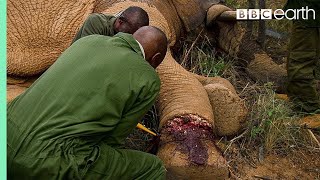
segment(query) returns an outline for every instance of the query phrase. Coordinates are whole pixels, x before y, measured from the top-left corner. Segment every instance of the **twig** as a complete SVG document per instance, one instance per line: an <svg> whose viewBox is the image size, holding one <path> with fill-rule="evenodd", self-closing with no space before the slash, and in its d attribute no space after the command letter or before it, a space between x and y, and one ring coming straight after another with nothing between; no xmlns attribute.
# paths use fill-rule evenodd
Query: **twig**
<svg viewBox="0 0 320 180"><path fill-rule="evenodd" d="M231 177L237 180L243 180L241 178L235 175L233 171L231 166L228 164L227 167L228 165L228 169Z"/></svg>
<svg viewBox="0 0 320 180"><path fill-rule="evenodd" d="M249 85L249 81L239 94L240 96L242 94Z"/></svg>
<svg viewBox="0 0 320 180"><path fill-rule="evenodd" d="M185 56L184 57L184 58L181 64L184 64L188 57L191 51L198 40L204 29L204 27L200 32L197 37L194 41L191 46L188 50Z"/></svg>
<svg viewBox="0 0 320 180"><path fill-rule="evenodd" d="M238 139L242 138L248 131L248 129L243 132L243 133L236 137L231 140L230 139L230 144L229 144L223 154L225 154L232 144Z"/></svg>
<svg viewBox="0 0 320 180"><path fill-rule="evenodd" d="M308 132L311 137L315 142L318 146L320 149L320 144L318 140L310 129L307 129Z"/></svg>

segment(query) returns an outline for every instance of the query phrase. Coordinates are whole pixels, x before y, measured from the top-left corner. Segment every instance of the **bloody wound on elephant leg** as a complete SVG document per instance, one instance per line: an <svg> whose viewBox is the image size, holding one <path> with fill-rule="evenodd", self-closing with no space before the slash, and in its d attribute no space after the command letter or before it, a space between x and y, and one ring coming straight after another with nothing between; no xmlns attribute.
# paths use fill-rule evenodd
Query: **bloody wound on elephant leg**
<svg viewBox="0 0 320 180"><path fill-rule="evenodd" d="M207 149L203 144L202 140L204 139L213 141L213 134L212 125L202 118L196 115L190 114L186 114L188 115L179 116L172 119L168 121L167 125L163 127L162 134L172 138L172 140L176 141L178 145L176 150L180 151L183 153L188 154L189 162L199 165L203 165L207 163L208 158L208 154Z"/></svg>

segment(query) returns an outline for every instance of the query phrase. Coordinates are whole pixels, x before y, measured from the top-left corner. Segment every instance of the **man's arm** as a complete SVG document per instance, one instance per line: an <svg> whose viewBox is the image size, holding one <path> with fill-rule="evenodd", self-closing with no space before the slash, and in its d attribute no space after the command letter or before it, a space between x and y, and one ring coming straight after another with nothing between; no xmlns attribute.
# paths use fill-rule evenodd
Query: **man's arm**
<svg viewBox="0 0 320 180"><path fill-rule="evenodd" d="M115 147L122 147L124 144L126 138L133 130L136 126L137 124L152 106L154 103L159 93L160 87L160 80L157 78L152 82L142 88L133 105L125 112L124 113L119 123L113 130L110 137L105 141L108 145Z"/></svg>
<svg viewBox="0 0 320 180"><path fill-rule="evenodd" d="M112 22L108 20L111 18L111 17L107 15L96 13L92 13L94 14L90 14L88 18L86 19L81 28L80 28L72 42L72 44L79 39L86 36L94 34L107 35L109 35L105 33L109 31L105 28L108 28Z"/></svg>

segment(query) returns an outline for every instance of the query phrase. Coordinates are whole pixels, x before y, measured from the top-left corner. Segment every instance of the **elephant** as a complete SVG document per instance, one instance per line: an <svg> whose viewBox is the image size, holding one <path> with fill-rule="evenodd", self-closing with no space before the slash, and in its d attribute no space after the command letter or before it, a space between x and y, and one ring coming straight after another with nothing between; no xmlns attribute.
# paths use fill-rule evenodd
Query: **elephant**
<svg viewBox="0 0 320 180"><path fill-rule="evenodd" d="M219 0L80 0L60 0L48 2L43 0L36 0L29 2L18 0L8 0L7 5L8 12L7 21L7 72L8 76L7 87L8 101L23 92L39 75L45 71L70 44L75 34L88 15L95 12L114 14L130 6L139 6L149 13L150 24L164 31L169 41L169 46L167 54L163 62L157 69L161 82L160 94L156 103L160 118L161 137L159 150L157 155L162 159L168 171L168 178L189 179L224 179L228 177L228 168L227 163L214 143L214 136L227 136L234 135L240 131L245 124L247 109L244 102L237 94L235 89L228 80L218 77L204 77L187 71L173 59L171 49L185 32L191 31L202 24L206 24L208 30L213 30L217 32L216 41L219 47L233 56L238 57L240 64L246 68L249 75L258 80L265 81L272 80L281 87L285 78L285 70L275 64L269 56L252 40L248 37L248 33L238 24L234 22L220 22L215 20L217 12L219 12Z"/></svg>

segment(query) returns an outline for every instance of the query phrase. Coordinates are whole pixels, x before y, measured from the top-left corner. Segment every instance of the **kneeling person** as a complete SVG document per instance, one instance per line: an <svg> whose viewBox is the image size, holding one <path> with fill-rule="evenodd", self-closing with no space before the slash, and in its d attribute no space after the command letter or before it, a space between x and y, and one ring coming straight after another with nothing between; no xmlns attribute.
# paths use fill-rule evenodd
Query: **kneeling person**
<svg viewBox="0 0 320 180"><path fill-rule="evenodd" d="M153 104L159 92L160 86L160 81L155 69L162 61L166 53L167 45L167 39L163 32L153 27L147 26L141 28L132 35L124 33L119 33L113 37L94 35L82 38L69 47L47 71L26 91L8 104L7 113L7 126L8 130L7 147L8 175L9 179L128 179L163 179L165 175L165 169L161 161L156 156L135 150L123 149L125 139L133 130L138 122Z"/></svg>

